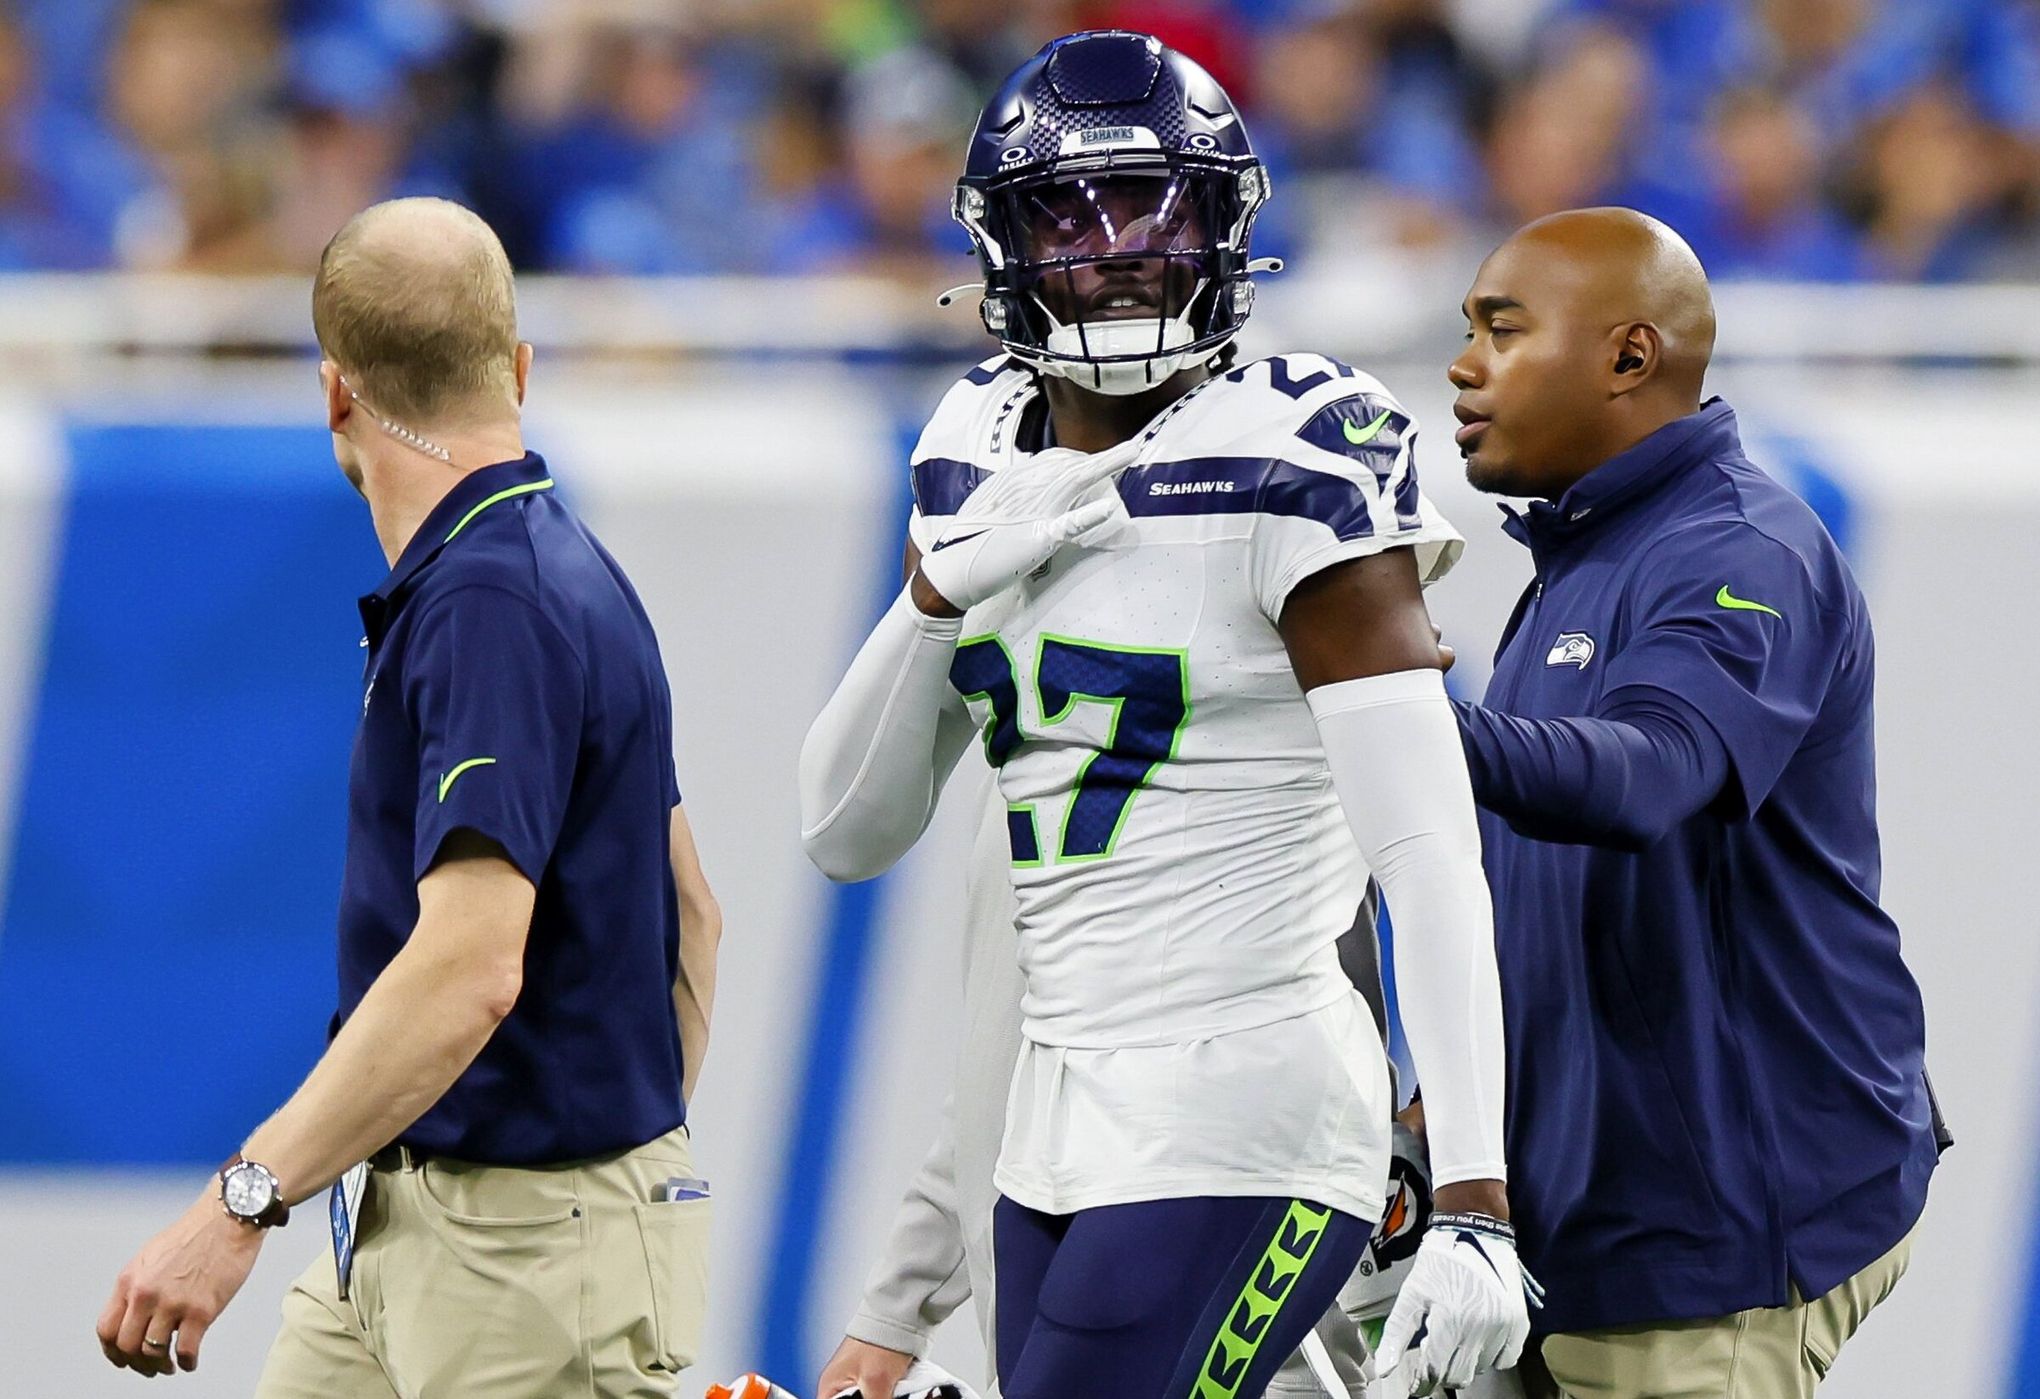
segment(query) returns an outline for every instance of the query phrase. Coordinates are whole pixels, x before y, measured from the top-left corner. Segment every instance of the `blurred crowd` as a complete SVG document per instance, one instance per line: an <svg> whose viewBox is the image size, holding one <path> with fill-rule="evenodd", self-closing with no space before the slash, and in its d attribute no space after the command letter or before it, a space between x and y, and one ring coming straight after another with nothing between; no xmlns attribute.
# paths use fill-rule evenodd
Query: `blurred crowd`
<svg viewBox="0 0 2040 1399"><path fill-rule="evenodd" d="M1617 201L1655 212L1686 233L1716 276L1924 280L2040 277L2040 0L746 0L0 0L0 269L305 270L343 218L378 197L444 193L482 211L523 268L614 274L870 272L941 283L970 275L947 202L978 103L1005 72L1055 33L1111 24L1153 32L1202 61L1241 102L1277 188L1256 249L1308 260L1479 246L1498 231L1559 207Z"/></svg>

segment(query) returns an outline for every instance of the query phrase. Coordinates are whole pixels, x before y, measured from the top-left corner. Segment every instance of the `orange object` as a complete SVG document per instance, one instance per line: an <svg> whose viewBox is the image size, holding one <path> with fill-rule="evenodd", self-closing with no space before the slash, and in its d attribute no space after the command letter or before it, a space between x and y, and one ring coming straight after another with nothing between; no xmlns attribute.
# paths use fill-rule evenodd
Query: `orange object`
<svg viewBox="0 0 2040 1399"><path fill-rule="evenodd" d="M795 1399L790 1394L763 1377L754 1373L748 1373L725 1385L710 1385L703 1399Z"/></svg>

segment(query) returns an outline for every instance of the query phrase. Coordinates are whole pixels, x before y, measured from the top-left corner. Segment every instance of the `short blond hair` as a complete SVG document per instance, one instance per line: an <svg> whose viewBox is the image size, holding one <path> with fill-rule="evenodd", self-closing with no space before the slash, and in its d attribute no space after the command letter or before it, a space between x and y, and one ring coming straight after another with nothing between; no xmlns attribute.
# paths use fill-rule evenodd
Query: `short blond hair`
<svg viewBox="0 0 2040 1399"><path fill-rule="evenodd" d="M514 402L517 337L513 272L500 242L484 220L463 206L437 198L408 198L376 204L356 215L332 238L321 255L312 297L313 325L322 353L339 367L351 387L375 411L401 422L428 424Z"/></svg>

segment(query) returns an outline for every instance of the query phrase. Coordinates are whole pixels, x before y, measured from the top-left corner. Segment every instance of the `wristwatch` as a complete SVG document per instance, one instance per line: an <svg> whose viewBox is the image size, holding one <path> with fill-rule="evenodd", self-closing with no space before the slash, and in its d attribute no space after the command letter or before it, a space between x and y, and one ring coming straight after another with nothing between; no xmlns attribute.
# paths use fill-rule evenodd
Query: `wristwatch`
<svg viewBox="0 0 2040 1399"><path fill-rule="evenodd" d="M225 1214L241 1222L259 1228L279 1227L288 1222L289 1209L283 1200L279 1180L269 1169L236 1153L219 1169L220 1197Z"/></svg>

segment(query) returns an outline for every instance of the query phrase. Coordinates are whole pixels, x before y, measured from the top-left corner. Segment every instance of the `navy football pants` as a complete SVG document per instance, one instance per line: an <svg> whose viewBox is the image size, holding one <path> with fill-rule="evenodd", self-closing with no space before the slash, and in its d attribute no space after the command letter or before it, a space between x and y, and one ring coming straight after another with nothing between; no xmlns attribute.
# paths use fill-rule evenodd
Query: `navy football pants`
<svg viewBox="0 0 2040 1399"><path fill-rule="evenodd" d="M1001 1197L994 1213L997 1371L1004 1399L1253 1399L1323 1315L1358 1262L1372 1226L1342 1212L1295 1199L1192 1197L1101 1207L1063 1216L1046 1215Z"/></svg>

